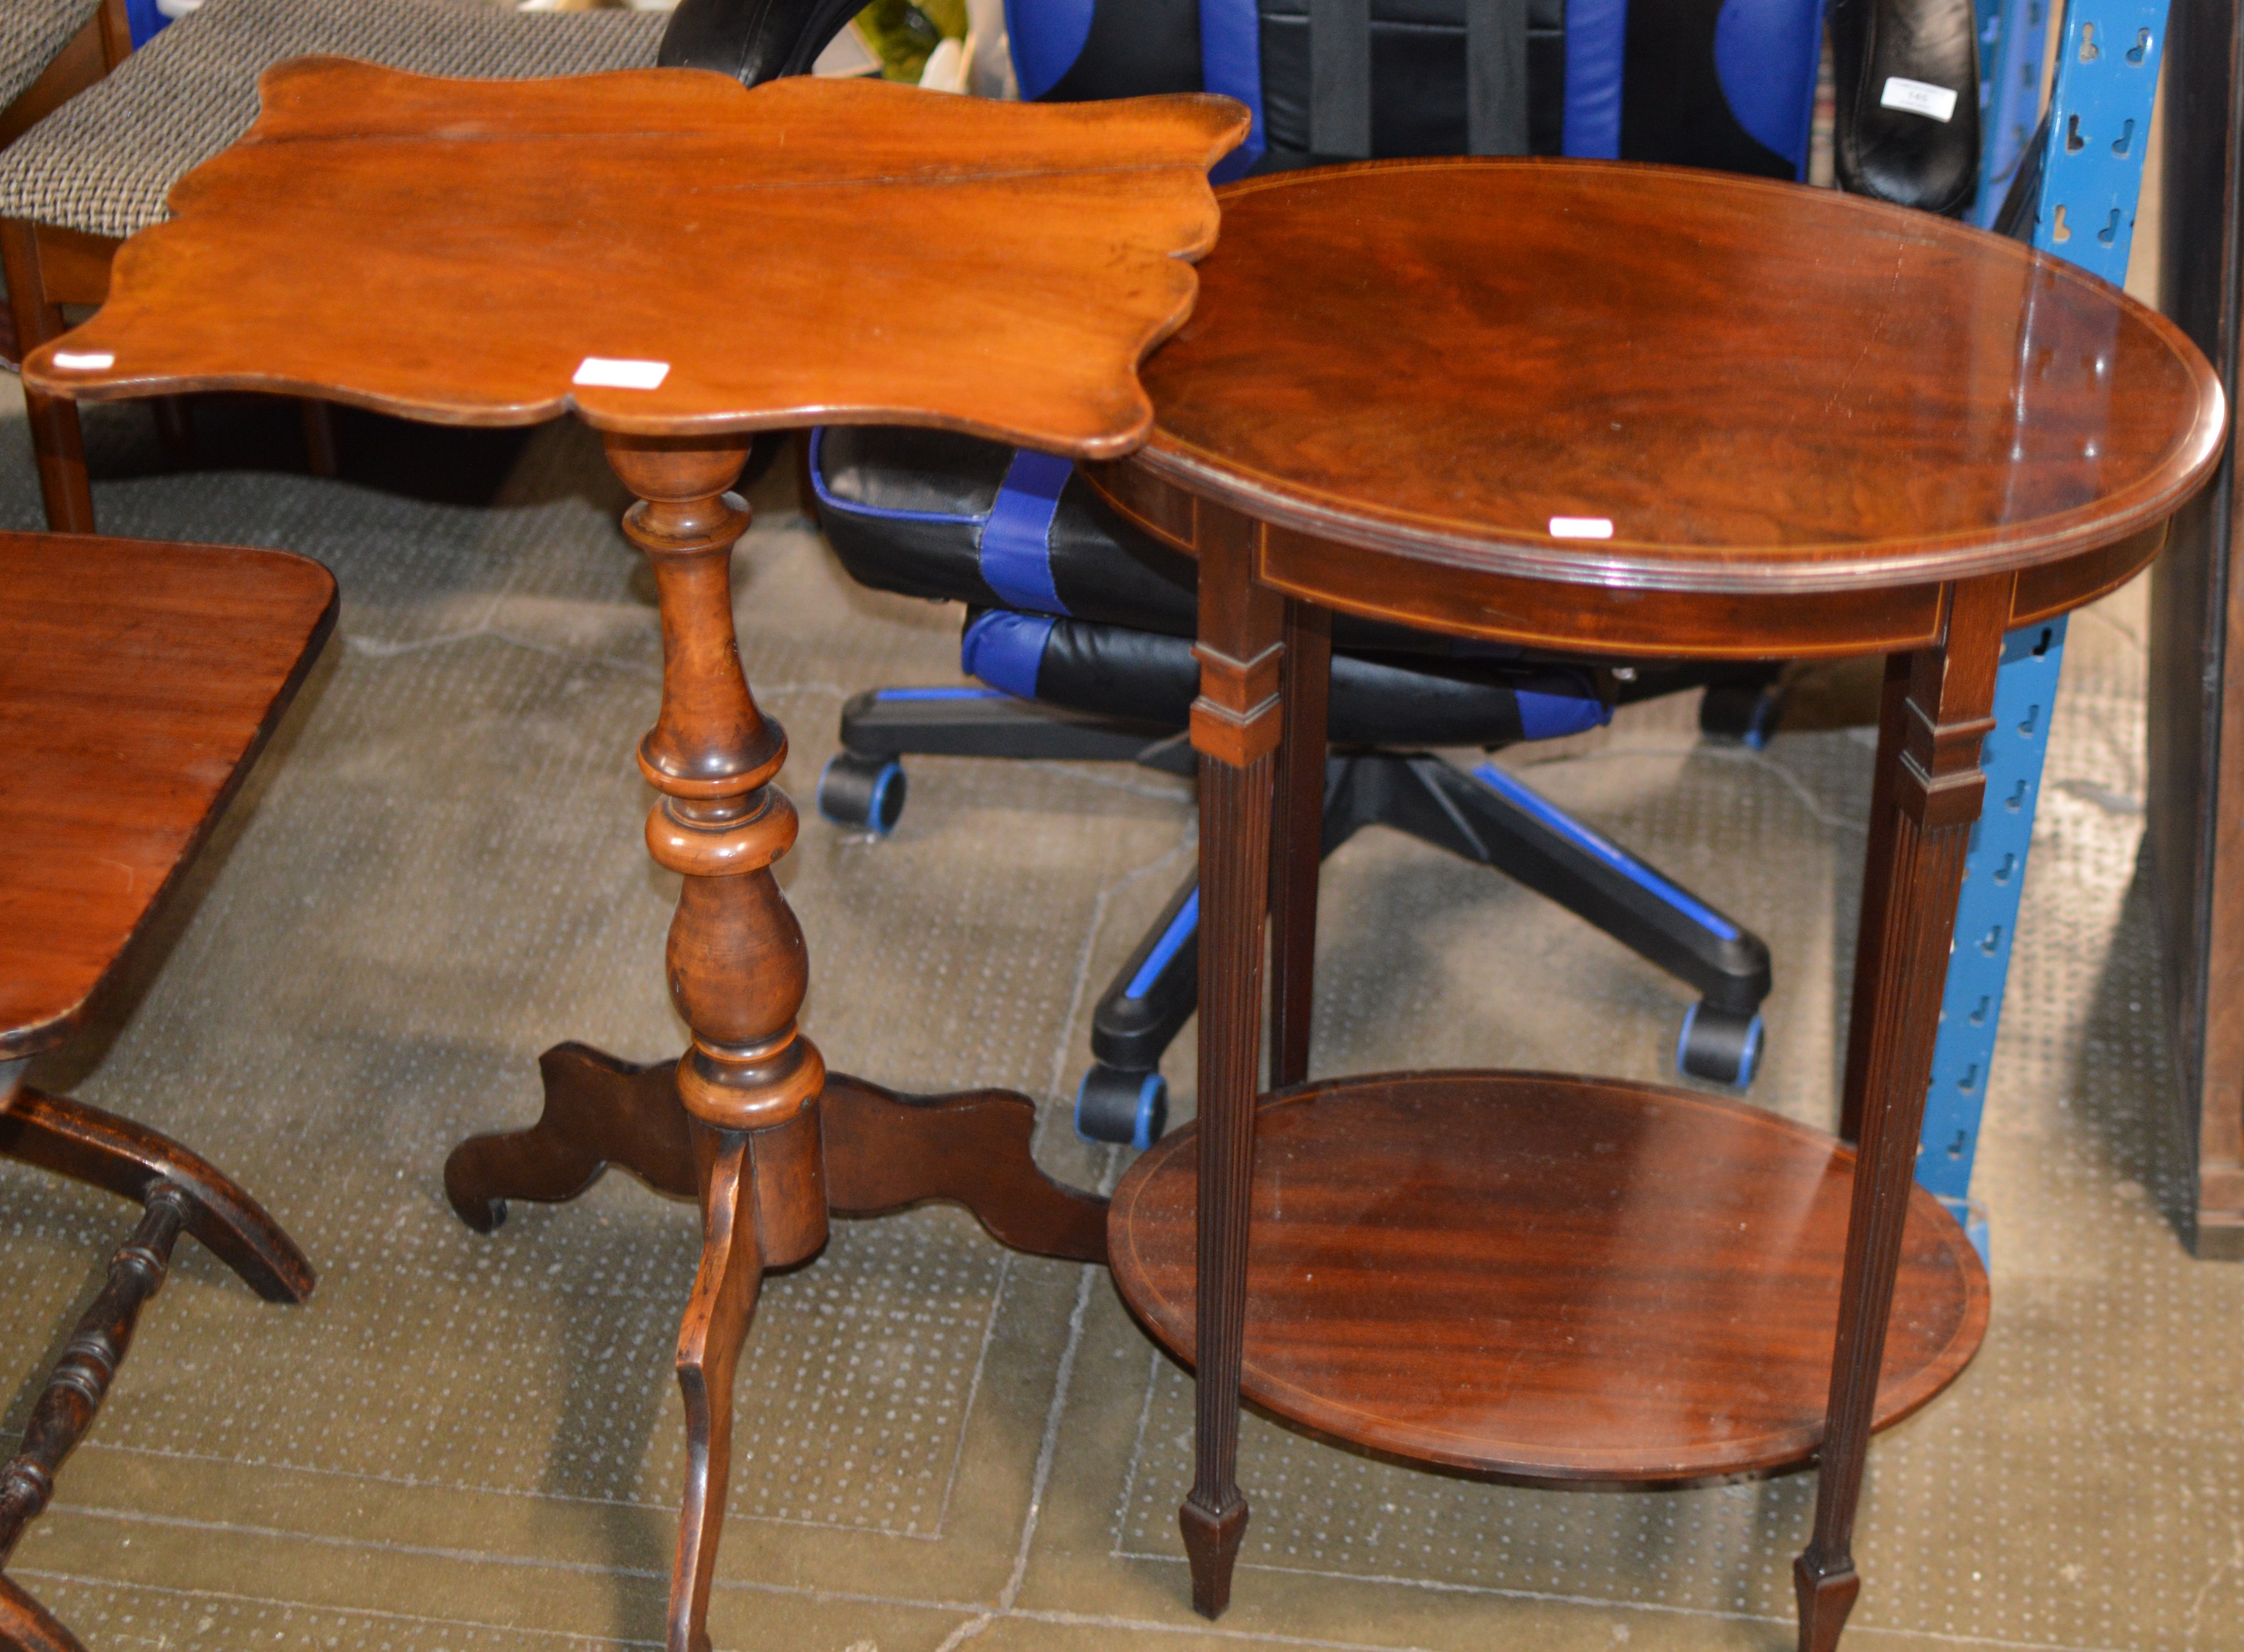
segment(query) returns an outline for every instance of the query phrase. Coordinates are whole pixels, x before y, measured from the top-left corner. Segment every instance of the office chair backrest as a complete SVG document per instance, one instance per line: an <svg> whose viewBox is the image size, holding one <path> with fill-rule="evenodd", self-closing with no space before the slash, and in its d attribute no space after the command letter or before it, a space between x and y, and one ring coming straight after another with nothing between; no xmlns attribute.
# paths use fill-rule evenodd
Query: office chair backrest
<svg viewBox="0 0 2244 1652"><path fill-rule="evenodd" d="M1804 175L1822 23L1818 0L1011 0L1007 22L1023 97L1077 100L1169 90L1220 90L1258 107L1264 152L1276 165L1321 158L1517 152L1654 158L1790 179ZM1524 67L1523 99L1505 70Z"/></svg>
<svg viewBox="0 0 2244 1652"><path fill-rule="evenodd" d="M1824 0L1008 0L1008 30L1023 96L1069 101L1206 88L1238 97L1256 112L1254 136L1217 176L1348 158L1517 152L1653 160L1778 178L1805 179ZM1978 162L1978 102L1971 0L1835 0L1831 22L1840 81L1839 177L1849 188L1935 211L1958 212L1970 199Z"/></svg>

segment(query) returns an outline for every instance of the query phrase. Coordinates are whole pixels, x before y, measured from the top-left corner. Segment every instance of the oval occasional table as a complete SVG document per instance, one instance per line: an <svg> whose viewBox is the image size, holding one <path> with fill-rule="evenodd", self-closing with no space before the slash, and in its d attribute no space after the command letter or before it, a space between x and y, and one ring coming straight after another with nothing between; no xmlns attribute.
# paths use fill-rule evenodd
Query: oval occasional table
<svg viewBox="0 0 2244 1652"><path fill-rule="evenodd" d="M2158 552L2168 517L2209 475L2227 413L2211 369L2171 324L2070 266L1947 221L1830 192L1700 172L1584 162L1441 160L1289 173L1231 188L1195 314L1146 367L1158 428L1130 458L1086 468L1119 511L1200 560L1201 882L1200 1116L1136 1163L1112 1199L1109 1249L1119 1289L1157 1337L1199 1369L1195 1483L1180 1514L1200 1609L1222 1610L1247 1512L1234 1476L1240 1396L1337 1438L1407 1458L1558 1483L1661 1483L1820 1462L1815 1532L1795 1568L1802 1649L1830 1649L1859 1589L1849 1544L1869 1433L1925 1403L1963 1368L1984 1333L1987 1283L1960 1230L1911 1179L1943 982L2004 635L2120 585ZM1332 610L1595 658L1888 657L1847 1077L1860 1149L1736 1101L1638 1083L1524 1072L1397 1074L1304 1083ZM1257 1105L1266 913L1271 922L1272 1095Z"/></svg>

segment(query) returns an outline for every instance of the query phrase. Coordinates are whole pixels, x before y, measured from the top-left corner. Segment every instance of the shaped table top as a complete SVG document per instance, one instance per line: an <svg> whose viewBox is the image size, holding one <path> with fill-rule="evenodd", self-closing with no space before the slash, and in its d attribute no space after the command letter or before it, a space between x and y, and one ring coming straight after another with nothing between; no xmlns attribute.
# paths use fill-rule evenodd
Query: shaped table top
<svg viewBox="0 0 2244 1652"><path fill-rule="evenodd" d="M1246 135L1247 111L1231 100L1196 95L1045 107L950 97L871 82L792 78L751 89L706 71L646 70L558 80L494 82L433 79L336 58L301 58L266 73L260 118L236 145L187 174L171 192L172 219L132 239L116 260L109 301L89 324L30 355L24 375L33 389L93 400L211 388L309 394L430 421L481 425L530 423L573 408L595 428L645 436L709 435L834 421L933 424L1088 457L1126 452L1151 426L1136 365L1190 310L1195 259L1214 242L1218 218L1206 170Z"/></svg>
<svg viewBox="0 0 2244 1652"><path fill-rule="evenodd" d="M2054 561L2155 528L2211 474L2227 415L2213 370L2173 324L2067 263L1939 218L1825 191L1705 172L1584 161L1442 160L1282 173L1224 190L1222 246L1203 263L1193 316L1146 366L1159 427L1130 469L1321 540L1463 569L1645 589L1842 590L1906 579L1940 580Z"/></svg>

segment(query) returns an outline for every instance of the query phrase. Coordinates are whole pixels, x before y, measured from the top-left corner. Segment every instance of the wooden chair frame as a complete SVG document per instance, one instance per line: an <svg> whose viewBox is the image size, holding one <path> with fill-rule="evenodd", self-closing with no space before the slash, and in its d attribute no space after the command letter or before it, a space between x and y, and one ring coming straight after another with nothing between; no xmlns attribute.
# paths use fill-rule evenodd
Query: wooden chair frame
<svg viewBox="0 0 2244 1652"><path fill-rule="evenodd" d="M0 149L3 149L74 94L103 78L127 57L132 49L125 0L102 0L96 12L69 42L37 80L0 113Z"/></svg>
<svg viewBox="0 0 2244 1652"><path fill-rule="evenodd" d="M110 267L122 240L24 220L0 219L0 272L3 270L12 337L0 341L13 360L66 331L64 305L98 307L107 300ZM40 78L0 115L0 150L120 64L132 49L124 0L102 0L98 9ZM37 474L48 526L57 532L91 533L97 530L76 403L26 391L26 401ZM301 401L309 469L319 476L335 475L338 463L329 410L325 402ZM166 396L154 404L158 428L167 448L184 455L190 439L184 400Z"/></svg>

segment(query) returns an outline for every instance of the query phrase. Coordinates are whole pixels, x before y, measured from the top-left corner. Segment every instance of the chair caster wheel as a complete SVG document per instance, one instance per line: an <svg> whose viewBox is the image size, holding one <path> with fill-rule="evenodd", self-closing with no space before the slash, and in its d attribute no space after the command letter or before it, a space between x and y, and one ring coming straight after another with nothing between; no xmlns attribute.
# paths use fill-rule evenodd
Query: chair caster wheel
<svg viewBox="0 0 2244 1652"><path fill-rule="evenodd" d="M830 759L821 774L816 791L816 806L821 815L838 825L885 837L894 829L906 801L907 779L899 760L888 757L868 757L844 751Z"/></svg>
<svg viewBox="0 0 2244 1652"><path fill-rule="evenodd" d="M1760 1014L1741 1015L1700 1002L1686 1012L1677 1045L1676 1062L1679 1069L1688 1075L1742 1089L1750 1086L1761 1051L1764 1028Z"/></svg>
<svg viewBox="0 0 2244 1652"><path fill-rule="evenodd" d="M1150 1147L1165 1132L1167 1107L1166 1084L1160 1074L1125 1070L1095 1062L1082 1080L1076 1100L1075 1129L1079 1137L1089 1142L1128 1144L1141 1150Z"/></svg>

